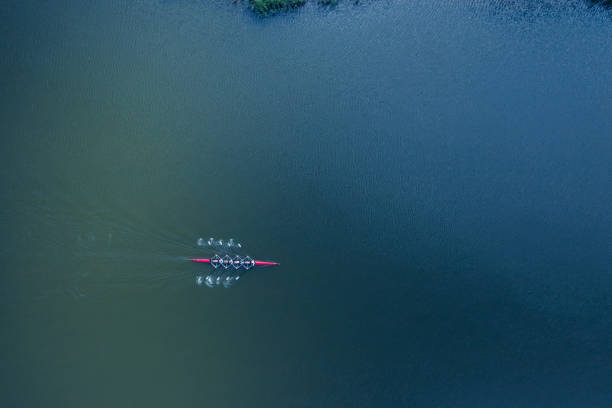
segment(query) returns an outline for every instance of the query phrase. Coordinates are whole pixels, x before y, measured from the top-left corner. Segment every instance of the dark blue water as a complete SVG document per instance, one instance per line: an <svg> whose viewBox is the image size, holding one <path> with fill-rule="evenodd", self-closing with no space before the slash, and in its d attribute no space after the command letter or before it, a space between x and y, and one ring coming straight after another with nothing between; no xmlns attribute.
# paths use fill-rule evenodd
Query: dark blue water
<svg viewBox="0 0 612 408"><path fill-rule="evenodd" d="M580 1L375 1L323 10L312 4L297 12L261 20L231 1L96 2L55 0L1 5L0 198L0 402L7 407L158 406L608 407L612 402L612 212L612 48L611 11ZM185 259L209 254L195 243L199 237L239 238L253 257L280 261L281 267L248 272L232 289L197 287L195 278L208 270Z"/></svg>

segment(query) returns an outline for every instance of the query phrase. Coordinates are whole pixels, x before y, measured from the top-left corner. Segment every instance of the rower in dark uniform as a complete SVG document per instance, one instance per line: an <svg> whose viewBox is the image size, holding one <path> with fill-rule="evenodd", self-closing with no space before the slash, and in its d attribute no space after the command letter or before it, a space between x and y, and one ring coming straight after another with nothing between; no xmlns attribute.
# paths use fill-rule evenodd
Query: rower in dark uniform
<svg viewBox="0 0 612 408"><path fill-rule="evenodd" d="M243 265L247 270L251 268L251 267L255 265L254 261L249 257L247 256L243 261Z"/></svg>
<svg viewBox="0 0 612 408"><path fill-rule="evenodd" d="M236 269L238 269L242 264L242 260L239 256L235 256L232 262L233 267Z"/></svg>

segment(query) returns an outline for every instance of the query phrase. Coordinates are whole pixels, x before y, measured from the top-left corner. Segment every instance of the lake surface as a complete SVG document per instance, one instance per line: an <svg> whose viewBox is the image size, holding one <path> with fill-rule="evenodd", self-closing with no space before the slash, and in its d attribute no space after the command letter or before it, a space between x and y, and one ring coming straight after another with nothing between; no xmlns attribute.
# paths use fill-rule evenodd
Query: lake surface
<svg viewBox="0 0 612 408"><path fill-rule="evenodd" d="M378 1L328 10L309 5L297 12L262 20L229 1L59 1L14 3L1 5L0 127L2 138L0 177L0 404L4 407L610 407L612 400L612 114L612 14L579 1ZM199 236L240 239L249 255L282 263L281 267L249 271L232 289L198 287L194 279L209 267L188 262L189 257L211 255L195 244Z"/></svg>

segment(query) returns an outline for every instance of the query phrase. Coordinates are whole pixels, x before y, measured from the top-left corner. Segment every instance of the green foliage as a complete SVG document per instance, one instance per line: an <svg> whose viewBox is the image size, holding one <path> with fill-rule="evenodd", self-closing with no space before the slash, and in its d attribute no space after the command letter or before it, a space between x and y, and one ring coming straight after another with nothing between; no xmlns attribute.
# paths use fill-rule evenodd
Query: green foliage
<svg viewBox="0 0 612 408"><path fill-rule="evenodd" d="M308 0L248 0L250 4L251 9L260 15L265 16L276 13L280 11L294 9L304 5ZM325 6L336 6L341 0L316 0L318 4ZM359 0L350 0L355 4L359 4Z"/></svg>
<svg viewBox="0 0 612 408"><path fill-rule="evenodd" d="M302 6L309 0L244 0L250 2L250 8L259 15L265 16L279 12L297 8ZM605 8L612 9L612 0L584 0L596 6L601 6ZM333 7L340 3L341 0L311 0L317 2L319 5ZM355 4L359 4L361 0L349 0ZM238 0L234 0L236 3Z"/></svg>
<svg viewBox="0 0 612 408"><path fill-rule="evenodd" d="M286 10L299 7L305 4L307 0L250 0L251 6L252 9L259 14L264 15L268 15L282 10Z"/></svg>

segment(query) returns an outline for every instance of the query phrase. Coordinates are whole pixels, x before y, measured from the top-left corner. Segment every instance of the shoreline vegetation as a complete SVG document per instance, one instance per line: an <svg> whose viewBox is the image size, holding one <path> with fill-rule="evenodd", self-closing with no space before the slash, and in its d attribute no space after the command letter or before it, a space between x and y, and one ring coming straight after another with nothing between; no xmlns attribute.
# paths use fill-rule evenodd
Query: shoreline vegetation
<svg viewBox="0 0 612 408"><path fill-rule="evenodd" d="M261 16L268 16L276 14L280 12L293 10L304 6L308 1L315 2L322 6L333 7L340 3L343 0L233 0L235 4L239 1L248 3L251 10L255 13ZM612 9L612 0L585 0L593 6L600 6L608 9ZM346 0L358 5L361 0Z"/></svg>
<svg viewBox="0 0 612 408"><path fill-rule="evenodd" d="M266 16L278 13L278 12L296 9L306 4L308 0L248 0L251 9L256 13L262 16ZM322 6L336 6L341 0L311 0ZM354 4L358 4L360 0L351 0Z"/></svg>

